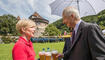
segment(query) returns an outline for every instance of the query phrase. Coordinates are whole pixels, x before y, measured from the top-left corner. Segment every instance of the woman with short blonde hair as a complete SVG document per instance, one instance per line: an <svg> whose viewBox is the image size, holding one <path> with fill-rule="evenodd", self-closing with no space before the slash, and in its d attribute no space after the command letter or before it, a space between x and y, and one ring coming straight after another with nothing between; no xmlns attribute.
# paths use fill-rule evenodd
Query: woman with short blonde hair
<svg viewBox="0 0 105 60"><path fill-rule="evenodd" d="M34 21L30 20L19 20L16 25L16 30L19 31L19 32L21 35L18 40L15 44L12 51L13 60L35 60L35 54L32 43L30 39L32 37L34 37L35 29L36 25Z"/></svg>

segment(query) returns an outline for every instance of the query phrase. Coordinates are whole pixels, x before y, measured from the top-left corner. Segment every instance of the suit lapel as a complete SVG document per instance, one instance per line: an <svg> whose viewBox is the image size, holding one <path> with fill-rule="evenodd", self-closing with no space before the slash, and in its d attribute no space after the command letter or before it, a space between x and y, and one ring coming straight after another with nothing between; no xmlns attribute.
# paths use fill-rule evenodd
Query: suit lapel
<svg viewBox="0 0 105 60"><path fill-rule="evenodd" d="M82 21L79 26L77 33L75 37L74 43L72 44L71 49L73 48L77 41L78 41L81 34L82 28L84 25L83 26L83 21Z"/></svg>

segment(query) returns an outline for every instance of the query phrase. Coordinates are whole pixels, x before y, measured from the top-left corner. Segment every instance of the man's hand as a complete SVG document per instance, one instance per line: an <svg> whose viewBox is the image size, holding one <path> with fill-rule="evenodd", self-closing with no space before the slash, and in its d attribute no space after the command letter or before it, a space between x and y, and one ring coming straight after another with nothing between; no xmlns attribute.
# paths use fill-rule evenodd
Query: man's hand
<svg viewBox="0 0 105 60"><path fill-rule="evenodd" d="M55 57L59 58L63 58L64 56L64 54L59 54Z"/></svg>

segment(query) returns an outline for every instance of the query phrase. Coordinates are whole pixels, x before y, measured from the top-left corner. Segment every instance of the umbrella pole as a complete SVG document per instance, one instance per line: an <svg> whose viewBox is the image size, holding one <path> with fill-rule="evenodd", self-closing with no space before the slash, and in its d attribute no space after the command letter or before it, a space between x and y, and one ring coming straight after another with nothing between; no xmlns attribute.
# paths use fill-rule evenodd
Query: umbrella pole
<svg viewBox="0 0 105 60"><path fill-rule="evenodd" d="M77 5L79 13L80 13L79 4L79 0L77 0Z"/></svg>

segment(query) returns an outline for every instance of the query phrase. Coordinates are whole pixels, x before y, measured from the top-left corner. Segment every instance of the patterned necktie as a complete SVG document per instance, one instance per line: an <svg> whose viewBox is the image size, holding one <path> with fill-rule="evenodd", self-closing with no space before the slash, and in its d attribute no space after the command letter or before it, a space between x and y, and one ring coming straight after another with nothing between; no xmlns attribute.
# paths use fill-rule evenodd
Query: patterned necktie
<svg viewBox="0 0 105 60"><path fill-rule="evenodd" d="M73 30L72 35L72 45L75 39L75 30Z"/></svg>

